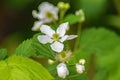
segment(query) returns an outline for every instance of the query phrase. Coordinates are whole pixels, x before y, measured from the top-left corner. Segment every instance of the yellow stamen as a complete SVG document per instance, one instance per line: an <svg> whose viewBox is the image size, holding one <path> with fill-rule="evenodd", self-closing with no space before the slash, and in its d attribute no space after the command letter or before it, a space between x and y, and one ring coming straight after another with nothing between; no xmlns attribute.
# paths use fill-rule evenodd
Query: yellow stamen
<svg viewBox="0 0 120 80"><path fill-rule="evenodd" d="M46 12L46 17L49 18L53 18L54 17L52 13L50 12Z"/></svg>
<svg viewBox="0 0 120 80"><path fill-rule="evenodd" d="M55 33L54 35L53 33L53 39L54 41L58 41L60 37L59 34Z"/></svg>

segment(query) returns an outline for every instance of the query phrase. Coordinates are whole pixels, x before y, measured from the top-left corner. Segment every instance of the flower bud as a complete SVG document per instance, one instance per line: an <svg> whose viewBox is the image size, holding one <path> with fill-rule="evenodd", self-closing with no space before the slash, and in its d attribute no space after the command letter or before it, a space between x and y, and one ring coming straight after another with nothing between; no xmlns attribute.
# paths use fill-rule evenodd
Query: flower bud
<svg viewBox="0 0 120 80"><path fill-rule="evenodd" d="M77 11L76 10L75 15L80 16L80 22L81 22L85 21L85 17L84 13L82 9L81 9Z"/></svg>
<svg viewBox="0 0 120 80"><path fill-rule="evenodd" d="M48 63L52 65L55 61L54 61L50 59L48 59Z"/></svg>
<svg viewBox="0 0 120 80"><path fill-rule="evenodd" d="M69 3L65 3L64 7L66 8L64 9L69 9L70 7Z"/></svg>
<svg viewBox="0 0 120 80"><path fill-rule="evenodd" d="M58 5L57 5L60 10L68 10L70 7L69 3L59 2Z"/></svg>
<svg viewBox="0 0 120 80"><path fill-rule="evenodd" d="M68 74L69 76L69 72L65 63L60 63L57 67L57 72L59 77L64 79Z"/></svg>
<svg viewBox="0 0 120 80"><path fill-rule="evenodd" d="M76 64L76 71L81 74L85 71L85 66L80 64Z"/></svg>
<svg viewBox="0 0 120 80"><path fill-rule="evenodd" d="M79 62L79 64L84 65L85 63L85 59L80 59Z"/></svg>

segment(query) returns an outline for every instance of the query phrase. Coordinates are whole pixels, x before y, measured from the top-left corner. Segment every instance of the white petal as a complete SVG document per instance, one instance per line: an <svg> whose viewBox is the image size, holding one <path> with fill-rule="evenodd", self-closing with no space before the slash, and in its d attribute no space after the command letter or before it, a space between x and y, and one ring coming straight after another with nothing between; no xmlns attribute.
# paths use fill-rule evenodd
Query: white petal
<svg viewBox="0 0 120 80"><path fill-rule="evenodd" d="M38 18L39 16L39 12L38 14L36 10L34 10L33 9L32 14L34 18Z"/></svg>
<svg viewBox="0 0 120 80"><path fill-rule="evenodd" d="M52 22L52 19L50 18L45 18L44 21L46 23L48 23Z"/></svg>
<svg viewBox="0 0 120 80"><path fill-rule="evenodd" d="M63 51L64 46L65 45L61 43L56 41L57 42L55 42L50 45L53 51L54 50L55 52L59 52Z"/></svg>
<svg viewBox="0 0 120 80"><path fill-rule="evenodd" d="M68 27L68 22L62 24L58 27L57 32L59 35L60 33L60 37L64 36L66 32L66 30L67 30L69 26Z"/></svg>
<svg viewBox="0 0 120 80"><path fill-rule="evenodd" d="M69 35L67 39L68 40L69 40L73 39L77 37L77 35Z"/></svg>
<svg viewBox="0 0 120 80"><path fill-rule="evenodd" d="M42 12L38 13L37 11L33 10L32 13L33 17L39 19L39 20L43 20L45 17L45 12Z"/></svg>
<svg viewBox="0 0 120 80"><path fill-rule="evenodd" d="M41 21L36 21L33 26L32 29L32 31L35 31L40 30L40 26L44 23Z"/></svg>
<svg viewBox="0 0 120 80"><path fill-rule="evenodd" d="M45 11L51 9L55 8L53 7L55 6L47 2L44 2L40 4L38 8L40 11Z"/></svg>
<svg viewBox="0 0 120 80"><path fill-rule="evenodd" d="M64 78L68 75L69 75L69 72L65 63L60 63L57 67L57 72L59 77Z"/></svg>
<svg viewBox="0 0 120 80"><path fill-rule="evenodd" d="M45 14L47 13L45 12L40 12L38 17L39 17L40 20L44 20L46 18Z"/></svg>
<svg viewBox="0 0 120 80"><path fill-rule="evenodd" d="M63 36L60 40L60 42L64 42L66 40L68 40L66 39L70 36L67 35Z"/></svg>
<svg viewBox="0 0 120 80"><path fill-rule="evenodd" d="M76 64L76 68L77 72L81 74L82 73L85 71L85 66L84 65Z"/></svg>
<svg viewBox="0 0 120 80"><path fill-rule="evenodd" d="M52 43L53 41L49 36L45 35L41 35L37 37L40 43L44 44L48 43Z"/></svg>
<svg viewBox="0 0 120 80"><path fill-rule="evenodd" d="M51 37L52 37L52 35L56 32L49 27L51 26L46 25L42 25L40 28L41 32Z"/></svg>

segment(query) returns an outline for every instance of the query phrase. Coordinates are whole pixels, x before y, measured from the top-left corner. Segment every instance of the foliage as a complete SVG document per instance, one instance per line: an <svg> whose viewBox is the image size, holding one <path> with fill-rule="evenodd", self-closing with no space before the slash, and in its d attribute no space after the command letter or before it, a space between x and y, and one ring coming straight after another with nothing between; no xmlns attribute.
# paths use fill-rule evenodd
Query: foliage
<svg viewBox="0 0 120 80"><path fill-rule="evenodd" d="M35 51L36 56L40 57L49 58L54 60L54 56L57 54L53 51L52 51L49 45L50 44L42 44L38 41L37 36L40 34L36 34L35 36L34 34L32 41L32 45Z"/></svg>
<svg viewBox="0 0 120 80"><path fill-rule="evenodd" d="M107 0L83 0L77 1L67 0L75 7L70 7L69 3L60 2L58 6L52 6L56 8L49 7L51 6L47 3L45 11L43 5L40 12L40 5L38 9L39 10L34 10L32 14L33 14L34 18L37 18L37 20L33 26L34 27L35 27L34 31L41 31L36 34L31 38L24 41L16 48L14 56L8 56L6 49L0 49L0 80L53 80L53 76L55 80L120 80L120 65L119 61L120 55L119 56L120 50L120 37L114 31L118 32L119 33L120 24L119 23L120 20L118 14L117 16L113 14L109 16L105 17L102 16L103 13L108 15L109 14L105 12L107 8L107 3L106 5ZM63 42L59 40L61 38L58 34L51 37L50 38L54 40L54 36L56 40L52 42L58 41L63 44L64 44L64 48L62 52L55 52L51 47L51 43L42 44L38 39L38 35L44 35L40 32L46 33L41 30L41 25L45 24L46 25L55 30L59 27L57 26L63 23L63 22L67 22L71 25L68 26L75 26L73 27L69 27L73 29L70 33L74 32L74 33L78 35L77 39L75 41L68 43L63 41ZM34 1L32 0L28 1L20 1L8 0L8 3L13 5L18 10L23 8L30 3ZM65 74L65 78L58 75L57 67L60 63L64 63L67 67L69 71L69 75L67 75L66 76L66 72L62 74ZM80 64L80 59L85 59L86 62L84 66L85 66L85 71L79 74L76 69L76 64ZM85 16L83 15L79 15L71 13L69 12L75 9L73 8L83 8L83 11L85 11ZM32 57L39 59L37 58L44 58L45 60L43 64L45 65L45 68L40 64L30 59L28 59ZM114 4L118 4L115 6L116 10L119 10L119 2L118 0L113 0ZM81 26L84 20L87 20L85 23L84 27ZM67 51L71 51L72 55L67 55ZM97 26L92 26L94 27L88 27L91 25L96 25L97 23ZM66 15L66 13L69 8L71 8L70 10ZM52 11L54 14L51 15L50 11ZM45 13L48 8L48 14ZM54 61L50 63L49 64L49 60ZM44 15L42 19L40 15ZM103 26L99 26L103 22ZM59 11L57 11L57 8L59 8ZM6 40L10 41L10 38ZM58 2L56 1L58 0L54 1L52 2ZM62 34L62 29L61 32Z"/></svg>
<svg viewBox="0 0 120 80"><path fill-rule="evenodd" d="M0 61L0 80L52 80L53 78L43 66L36 62L30 59L23 57L17 56L13 56L11 57L10 57L7 59L3 61Z"/></svg>
<svg viewBox="0 0 120 80"><path fill-rule="evenodd" d="M119 80L119 73L116 72L119 72L119 69L117 65L119 59L119 55L118 55L120 51L120 41L119 43L120 39L119 36L115 34L116 33L110 31L103 28L96 29L94 28L90 28L92 29L87 29L82 32L81 35L79 46L80 50L77 51L75 56L77 57L75 57L78 61L80 57L81 58L85 58L87 63L86 62L87 68L91 70L92 69L96 71L96 73L94 73L94 80L113 80L111 79ZM111 78L111 75L115 75L114 77L116 78ZM96 67L92 67L90 66L94 64L95 64L94 66ZM92 64L91 63L91 59L93 61L93 64ZM100 78L101 73L102 75ZM106 76L107 75L109 76Z"/></svg>
<svg viewBox="0 0 120 80"><path fill-rule="evenodd" d="M6 59L5 58L7 55L7 50L5 49L0 49L0 60Z"/></svg>
<svg viewBox="0 0 120 80"><path fill-rule="evenodd" d="M26 40L22 43L16 48L16 53L15 51L16 55L22 56L29 57L30 57L34 55L35 51L32 46L32 39L27 39L29 40Z"/></svg>
<svg viewBox="0 0 120 80"><path fill-rule="evenodd" d="M78 22L80 21L78 20L80 20L82 16L77 16L73 14L70 14L66 16L64 20L64 22L69 22L69 24L74 24Z"/></svg>

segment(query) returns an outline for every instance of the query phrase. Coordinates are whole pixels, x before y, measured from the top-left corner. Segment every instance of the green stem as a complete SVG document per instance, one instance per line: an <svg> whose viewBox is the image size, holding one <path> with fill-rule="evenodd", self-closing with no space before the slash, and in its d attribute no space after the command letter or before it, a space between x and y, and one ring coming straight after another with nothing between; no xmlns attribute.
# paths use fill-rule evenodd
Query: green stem
<svg viewBox="0 0 120 80"><path fill-rule="evenodd" d="M75 77L79 75L80 74L76 74L76 75L69 76L69 79L73 77Z"/></svg>
<svg viewBox="0 0 120 80"><path fill-rule="evenodd" d="M64 16L66 12L66 10L62 10L61 12L60 10L60 20L59 25L63 20Z"/></svg>
<svg viewBox="0 0 120 80"><path fill-rule="evenodd" d="M81 31L82 27L80 22L78 25L78 27L77 31L78 29L77 34L78 36L75 43L74 49L75 50L73 51L78 50L79 46L80 39L81 35Z"/></svg>
<svg viewBox="0 0 120 80"><path fill-rule="evenodd" d="M57 23L55 19L53 19L53 24L57 25Z"/></svg>

